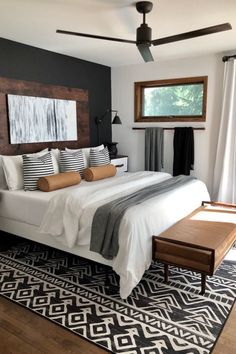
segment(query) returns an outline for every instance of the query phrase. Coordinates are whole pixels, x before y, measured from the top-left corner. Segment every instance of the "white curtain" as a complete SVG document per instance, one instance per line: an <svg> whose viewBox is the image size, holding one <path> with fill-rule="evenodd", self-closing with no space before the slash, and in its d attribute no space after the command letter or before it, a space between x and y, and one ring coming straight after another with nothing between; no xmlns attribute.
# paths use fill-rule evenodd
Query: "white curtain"
<svg viewBox="0 0 236 354"><path fill-rule="evenodd" d="M214 173L213 188L213 200L229 203L236 203L236 60L230 59L225 64L224 78L223 97L221 119L218 142Z"/></svg>

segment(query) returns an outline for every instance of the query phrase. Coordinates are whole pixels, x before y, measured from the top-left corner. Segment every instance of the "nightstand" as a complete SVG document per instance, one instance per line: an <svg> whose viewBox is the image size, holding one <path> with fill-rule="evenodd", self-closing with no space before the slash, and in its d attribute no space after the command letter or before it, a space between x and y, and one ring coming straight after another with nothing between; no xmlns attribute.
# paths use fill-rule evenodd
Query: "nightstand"
<svg viewBox="0 0 236 354"><path fill-rule="evenodd" d="M115 165L117 169L117 171L116 175L121 175L123 173L128 171L128 156L122 155L118 155L115 157L111 158L111 164Z"/></svg>

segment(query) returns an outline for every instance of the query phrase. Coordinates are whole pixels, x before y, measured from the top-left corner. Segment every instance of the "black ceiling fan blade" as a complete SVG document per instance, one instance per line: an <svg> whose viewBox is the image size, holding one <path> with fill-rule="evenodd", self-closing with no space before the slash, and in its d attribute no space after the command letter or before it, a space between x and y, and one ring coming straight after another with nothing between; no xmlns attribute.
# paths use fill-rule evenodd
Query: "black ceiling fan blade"
<svg viewBox="0 0 236 354"><path fill-rule="evenodd" d="M147 44L137 44L137 47L141 55L145 62L149 62L154 61L152 54L149 48L150 46Z"/></svg>
<svg viewBox="0 0 236 354"><path fill-rule="evenodd" d="M119 42L128 43L136 44L136 41L130 40L128 40L117 38L103 36L88 34L75 32L71 31L61 30L57 29L59 30L56 30L56 33L64 34L68 35L72 35L77 36L90 38L106 40Z"/></svg>
<svg viewBox="0 0 236 354"><path fill-rule="evenodd" d="M152 41L152 44L155 46L184 40L197 37L211 34L224 31L231 30L232 28L231 24L229 23L224 23L222 24L213 26L200 29L175 35L162 38L158 39Z"/></svg>

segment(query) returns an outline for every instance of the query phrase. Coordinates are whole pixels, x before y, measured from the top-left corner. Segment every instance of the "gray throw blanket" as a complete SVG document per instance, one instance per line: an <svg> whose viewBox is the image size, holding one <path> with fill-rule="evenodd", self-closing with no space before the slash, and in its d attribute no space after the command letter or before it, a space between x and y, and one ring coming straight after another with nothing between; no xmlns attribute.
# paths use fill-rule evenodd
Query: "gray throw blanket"
<svg viewBox="0 0 236 354"><path fill-rule="evenodd" d="M145 170L150 171L161 171L161 170L163 166L163 143L164 139L163 128L145 128Z"/></svg>
<svg viewBox="0 0 236 354"><path fill-rule="evenodd" d="M139 204L149 199L174 189L185 184L194 179L193 177L185 176L180 175L146 187L122 197L118 198L99 207L96 211L93 218L91 237L90 250L100 254L107 259L112 259L117 255L119 247L118 233L120 224L125 211L132 206Z"/></svg>

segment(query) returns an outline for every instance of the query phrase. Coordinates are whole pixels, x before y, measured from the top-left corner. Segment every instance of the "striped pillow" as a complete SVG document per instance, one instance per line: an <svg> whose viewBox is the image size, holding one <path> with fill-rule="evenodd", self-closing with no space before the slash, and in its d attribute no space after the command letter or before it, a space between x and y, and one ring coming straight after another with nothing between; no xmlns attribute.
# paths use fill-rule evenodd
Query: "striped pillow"
<svg viewBox="0 0 236 354"><path fill-rule="evenodd" d="M37 184L38 181L40 177L45 176L52 175L54 174L54 170L51 156L50 152L42 156L38 156L22 155L23 161L23 172L24 186L24 190L28 190L31 191L36 190L38 189Z"/></svg>
<svg viewBox="0 0 236 354"><path fill-rule="evenodd" d="M101 150L91 149L90 150L90 167L95 167L99 166L106 165L110 164L110 160L109 153L107 147Z"/></svg>
<svg viewBox="0 0 236 354"><path fill-rule="evenodd" d="M59 159L60 167L60 171L63 172L75 171L80 173L81 177L83 176L83 172L85 168L85 164L84 157L82 150L77 150L76 152L60 151L60 161Z"/></svg>

